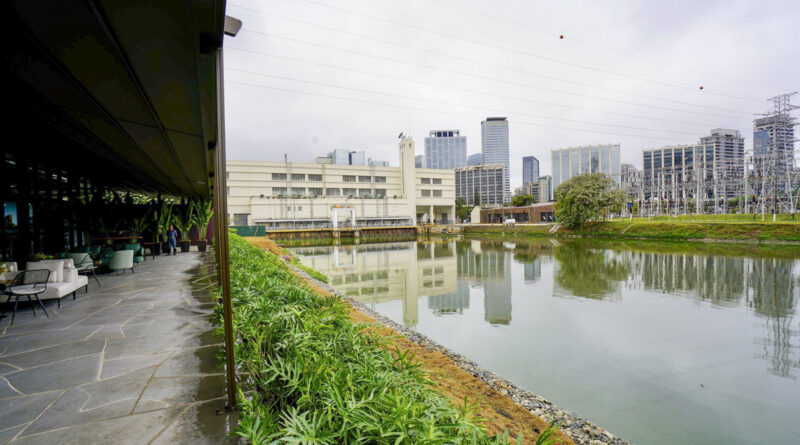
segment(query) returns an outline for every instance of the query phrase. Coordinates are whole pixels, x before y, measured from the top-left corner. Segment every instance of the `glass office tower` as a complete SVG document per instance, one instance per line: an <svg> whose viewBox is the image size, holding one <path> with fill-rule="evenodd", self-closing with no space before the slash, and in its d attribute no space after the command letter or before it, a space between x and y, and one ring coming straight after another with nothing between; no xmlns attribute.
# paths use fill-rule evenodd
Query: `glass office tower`
<svg viewBox="0 0 800 445"><path fill-rule="evenodd" d="M553 189L557 188L560 184L575 176L585 173L594 173L601 172L610 176L616 183L620 185L620 144L609 144L557 149L551 150L553 179Z"/></svg>
<svg viewBox="0 0 800 445"><path fill-rule="evenodd" d="M425 137L425 168L442 169L452 169L465 166L467 165L467 141L465 136L461 136L459 130L438 130L436 131L430 131L429 137Z"/></svg>
<svg viewBox="0 0 800 445"><path fill-rule="evenodd" d="M490 117L481 123L482 146L483 164L502 164L504 167L503 190L504 202L510 202L511 198L509 171L509 132L508 121L506 117Z"/></svg>

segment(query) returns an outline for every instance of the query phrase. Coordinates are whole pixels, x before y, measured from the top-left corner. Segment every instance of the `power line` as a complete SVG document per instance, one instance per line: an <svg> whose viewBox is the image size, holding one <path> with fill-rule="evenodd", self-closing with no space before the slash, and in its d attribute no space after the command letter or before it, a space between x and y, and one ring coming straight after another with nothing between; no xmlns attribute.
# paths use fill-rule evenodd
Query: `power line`
<svg viewBox="0 0 800 445"><path fill-rule="evenodd" d="M596 89L657 100L665 102L734 113L752 114L730 109L696 104L637 93L588 83L565 79L560 77L543 74L521 69L494 64L475 59L406 44L343 30L328 26L247 7L236 4L231 5L260 14L319 28L355 37L414 50L440 56L456 59L518 73L560 82L569 83L586 87ZM246 28L246 31L258 33L258 31Z"/></svg>
<svg viewBox="0 0 800 445"><path fill-rule="evenodd" d="M404 23L343 8L326 4L312 0L298 0L306 3L375 20L420 31L442 36L498 50L500 50L548 61L572 66L580 68L617 76L661 85L670 87L698 92L697 87L692 87L655 80L590 66L533 53L497 45L444 32ZM705 93L732 98L763 103L763 99L733 95L711 90L704 90Z"/></svg>
<svg viewBox="0 0 800 445"><path fill-rule="evenodd" d="M299 79L288 77L261 73L231 68L228 70L254 75L294 82L347 90L364 93L381 95L389 97L426 102L464 108L468 108L487 111L495 113L514 115L519 115L543 119L548 119L583 124L596 125L608 127L665 133L670 133L696 136L696 133L671 130L654 129L607 123L547 116L517 111L512 111L474 105L449 102L422 98L365 89L335 85L321 82Z"/></svg>
<svg viewBox="0 0 800 445"><path fill-rule="evenodd" d="M242 31L263 35L269 37L322 48L368 57L380 60L388 61L407 65L420 67L432 70L469 77L520 86L562 94L612 102L677 112L716 117L722 117L731 119L750 120L750 118L715 114L697 111L685 110L609 98L539 86L533 84L503 79L436 67L429 65L383 56L375 55L343 48L282 36L274 34L246 29Z"/></svg>
<svg viewBox="0 0 800 445"><path fill-rule="evenodd" d="M536 29L528 24L505 18L488 14L484 12L458 5L453 4L440 0L429 0L440 4L449 8L461 10L481 17L516 26L537 32L541 34L554 37L558 34L554 32L544 32ZM600 49L606 51L621 54L630 57L637 58L651 62L664 63L669 63L663 60L627 51L596 45L570 36L569 41L592 48ZM702 74L716 77L727 80L750 84L761 87L773 89L775 85L769 85L758 82L722 75L707 71L689 67L692 70Z"/></svg>
<svg viewBox="0 0 800 445"><path fill-rule="evenodd" d="M512 100L541 104L551 106L606 114L625 117L686 125L691 125L706 128L724 127L724 125L718 125L676 120L632 114L567 105L527 98L500 94L487 91L458 87L452 85L422 81L408 78L344 67L317 62L285 56L264 52L229 46L225 48L245 52L317 66L338 70L402 81L440 88L446 88L470 93L487 95Z"/></svg>
<svg viewBox="0 0 800 445"><path fill-rule="evenodd" d="M313 96L368 104L394 108L402 108L416 111L420 111L481 119L486 116L474 114L459 113L426 108L397 104L339 96L273 87L232 80L230 79L225 79L225 83L230 83L288 93ZM597 130L574 127L568 127L513 120L515 124L534 126L546 128L585 132L588 133L648 139L675 140L672 138L622 133L608 132Z"/></svg>

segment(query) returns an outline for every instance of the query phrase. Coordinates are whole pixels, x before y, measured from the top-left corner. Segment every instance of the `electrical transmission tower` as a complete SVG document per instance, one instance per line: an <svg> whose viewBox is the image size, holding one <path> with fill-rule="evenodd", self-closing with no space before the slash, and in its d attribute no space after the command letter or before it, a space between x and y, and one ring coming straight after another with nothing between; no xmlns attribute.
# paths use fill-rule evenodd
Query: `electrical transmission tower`
<svg viewBox="0 0 800 445"><path fill-rule="evenodd" d="M791 99L797 92L778 95L770 99L773 103L772 109L754 121L754 148L752 154L746 161L745 176L745 191L749 203L749 195L755 196L755 211L762 214L773 213L773 221L777 213L795 213L797 208L798 194L800 183L800 172L796 164L794 128L798 123L791 113L800 107L791 104Z"/></svg>

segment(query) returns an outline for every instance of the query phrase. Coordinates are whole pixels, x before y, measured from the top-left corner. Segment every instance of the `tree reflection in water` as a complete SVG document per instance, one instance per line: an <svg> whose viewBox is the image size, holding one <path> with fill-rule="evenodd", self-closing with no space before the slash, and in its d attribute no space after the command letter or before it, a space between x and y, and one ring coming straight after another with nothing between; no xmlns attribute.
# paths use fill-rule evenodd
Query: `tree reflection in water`
<svg viewBox="0 0 800 445"><path fill-rule="evenodd" d="M570 294L574 296L596 299L602 299L610 295L619 293L621 283L629 278L631 271L630 264L622 259L612 251L606 250L587 248L578 244L569 243L555 249L556 267L554 269L555 279L554 294Z"/></svg>

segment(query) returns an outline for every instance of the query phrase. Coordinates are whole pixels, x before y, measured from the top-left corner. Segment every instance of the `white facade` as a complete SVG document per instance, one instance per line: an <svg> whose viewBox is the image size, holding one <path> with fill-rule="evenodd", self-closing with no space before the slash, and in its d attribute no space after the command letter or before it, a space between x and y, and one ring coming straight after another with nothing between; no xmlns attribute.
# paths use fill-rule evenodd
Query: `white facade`
<svg viewBox="0 0 800 445"><path fill-rule="evenodd" d="M227 160L229 222L234 225L266 225L272 228L293 228L407 225L422 222L452 223L455 219L455 176L453 170L415 169L414 164L414 141L405 137L400 144L400 167L394 167L266 161Z"/></svg>

